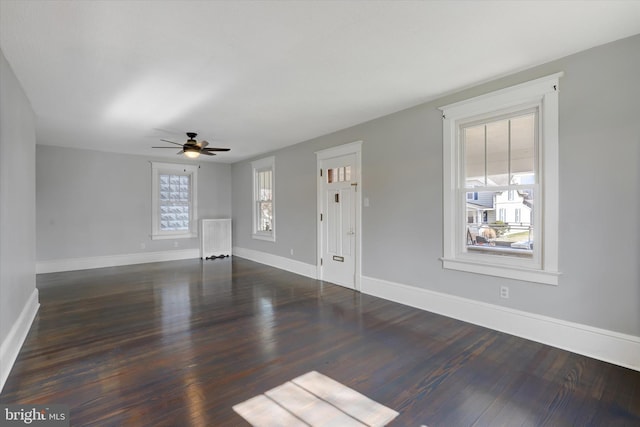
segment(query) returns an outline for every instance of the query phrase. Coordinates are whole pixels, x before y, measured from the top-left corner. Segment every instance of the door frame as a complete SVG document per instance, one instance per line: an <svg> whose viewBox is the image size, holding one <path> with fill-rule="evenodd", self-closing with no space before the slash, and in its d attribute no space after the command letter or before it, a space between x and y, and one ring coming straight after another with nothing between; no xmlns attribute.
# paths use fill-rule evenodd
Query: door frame
<svg viewBox="0 0 640 427"><path fill-rule="evenodd" d="M316 275L319 280L323 280L322 252L324 243L323 238L321 217L323 204L323 198L322 189L324 176L320 176L320 171L322 168L323 161L333 158L348 155L355 154L356 160L356 175L354 179L357 184L355 194L355 212L356 230L354 266L354 290L361 292L361 244L362 240L361 236L362 228L361 214L362 210L362 164L361 159L362 141L357 141L349 143L315 152L317 160L316 165L317 189L317 247L316 252L317 254Z"/></svg>

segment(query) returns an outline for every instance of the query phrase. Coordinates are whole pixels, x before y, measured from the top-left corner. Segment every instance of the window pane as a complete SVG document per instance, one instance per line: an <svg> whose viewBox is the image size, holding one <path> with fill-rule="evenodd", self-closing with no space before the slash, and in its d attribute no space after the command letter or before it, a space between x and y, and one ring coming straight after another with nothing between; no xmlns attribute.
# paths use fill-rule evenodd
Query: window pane
<svg viewBox="0 0 640 427"><path fill-rule="evenodd" d="M509 120L502 120L495 122L486 124L486 139L487 185L508 185L509 159Z"/></svg>
<svg viewBox="0 0 640 427"><path fill-rule="evenodd" d="M512 183L515 183L512 176L516 175L527 174L533 177L535 170L535 165L536 113L529 114L511 119L511 163Z"/></svg>
<svg viewBox="0 0 640 427"><path fill-rule="evenodd" d="M465 186L471 188L478 186L503 186L513 184L527 184L535 182L536 112L531 112L526 114L484 124L463 128L463 134ZM521 176L528 176L524 181Z"/></svg>
<svg viewBox="0 0 640 427"><path fill-rule="evenodd" d="M345 167L333 168L327 170L327 182L330 183L340 182L351 181L351 166L343 166Z"/></svg>
<svg viewBox="0 0 640 427"><path fill-rule="evenodd" d="M263 232L272 231L273 221L273 203L272 205L273 171L270 169L257 172L256 217L256 231Z"/></svg>
<svg viewBox="0 0 640 427"><path fill-rule="evenodd" d="M270 170L264 171L258 172L258 192L257 196L259 201L272 200L272 171Z"/></svg>
<svg viewBox="0 0 640 427"><path fill-rule="evenodd" d="M485 127L482 125L466 128L464 129L463 136L464 141L465 183L466 187L485 186Z"/></svg>
<svg viewBox="0 0 640 427"><path fill-rule="evenodd" d="M258 231L272 231L272 222L273 218L272 209L272 202L266 202L262 201L258 203Z"/></svg>
<svg viewBox="0 0 640 427"><path fill-rule="evenodd" d="M502 208L499 208L498 211L498 218L497 220L501 222L506 222L506 209Z"/></svg>
<svg viewBox="0 0 640 427"><path fill-rule="evenodd" d="M190 176L186 175L179 175L161 174L160 179L160 231L189 231L190 215L189 209L190 201Z"/></svg>
<svg viewBox="0 0 640 427"><path fill-rule="evenodd" d="M490 191L477 192L477 200L473 200L476 193L470 192L465 192L466 208L466 249L470 251L531 258L533 254L533 233L534 229L533 218L533 189L510 190L498 192ZM513 199L509 200L510 191L513 195Z"/></svg>

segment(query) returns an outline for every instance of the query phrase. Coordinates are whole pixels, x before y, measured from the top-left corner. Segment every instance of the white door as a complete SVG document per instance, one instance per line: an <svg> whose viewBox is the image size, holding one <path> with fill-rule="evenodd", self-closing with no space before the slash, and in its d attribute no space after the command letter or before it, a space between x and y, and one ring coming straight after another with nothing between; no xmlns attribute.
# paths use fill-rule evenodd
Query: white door
<svg viewBox="0 0 640 427"><path fill-rule="evenodd" d="M321 258L320 262L321 276L323 280L351 288L356 290L356 257L358 225L356 220L357 202L357 179L358 175L356 154L348 154L340 156L321 160L320 206L321 214L320 228L321 238Z"/></svg>

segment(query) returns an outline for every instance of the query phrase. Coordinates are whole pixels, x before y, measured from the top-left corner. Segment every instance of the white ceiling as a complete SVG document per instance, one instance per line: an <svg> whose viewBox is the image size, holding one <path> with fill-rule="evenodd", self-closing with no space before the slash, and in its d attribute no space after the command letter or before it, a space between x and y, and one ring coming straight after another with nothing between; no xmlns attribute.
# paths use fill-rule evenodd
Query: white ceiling
<svg viewBox="0 0 640 427"><path fill-rule="evenodd" d="M162 137L183 143L183 132L195 131L214 146L230 147L232 151L215 156L216 161L233 162L299 142L416 105L452 91L559 58L598 45L640 33L640 1L192 1L40 1L0 0L0 46L22 84L37 116L37 143L139 154L176 156L173 150L150 150Z"/></svg>

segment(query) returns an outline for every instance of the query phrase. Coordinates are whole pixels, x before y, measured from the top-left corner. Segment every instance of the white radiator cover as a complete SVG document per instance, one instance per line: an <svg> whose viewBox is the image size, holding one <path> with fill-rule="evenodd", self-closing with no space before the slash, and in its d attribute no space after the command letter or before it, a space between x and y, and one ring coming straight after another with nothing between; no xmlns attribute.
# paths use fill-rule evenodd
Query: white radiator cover
<svg viewBox="0 0 640 427"><path fill-rule="evenodd" d="M232 252L232 232L231 219L203 219L201 222L201 240L200 257L204 258L212 256L222 256L220 255L230 256Z"/></svg>

